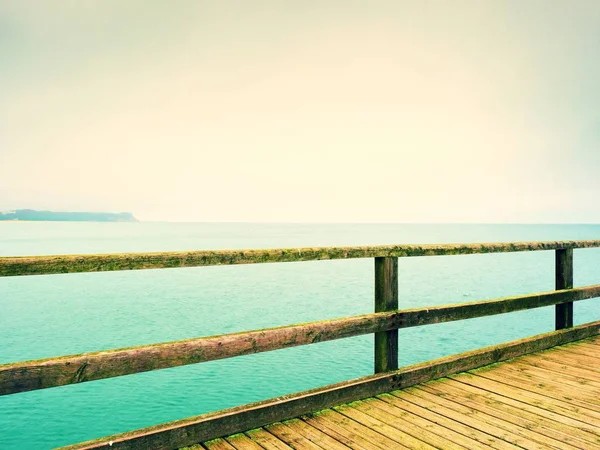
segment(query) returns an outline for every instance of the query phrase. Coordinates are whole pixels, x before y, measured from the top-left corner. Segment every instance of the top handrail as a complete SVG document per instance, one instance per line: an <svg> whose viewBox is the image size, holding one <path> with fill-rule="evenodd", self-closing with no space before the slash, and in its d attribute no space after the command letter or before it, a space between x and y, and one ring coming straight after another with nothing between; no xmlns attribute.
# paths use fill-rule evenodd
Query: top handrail
<svg viewBox="0 0 600 450"><path fill-rule="evenodd" d="M262 263L289 262L384 257L444 256L449 255L496 253L600 247L600 240L477 243L435 244L416 244L372 246L315 247L275 249L209 250L193 251L136 253L91 254L0 257L0 277L70 273L150 269Z"/></svg>

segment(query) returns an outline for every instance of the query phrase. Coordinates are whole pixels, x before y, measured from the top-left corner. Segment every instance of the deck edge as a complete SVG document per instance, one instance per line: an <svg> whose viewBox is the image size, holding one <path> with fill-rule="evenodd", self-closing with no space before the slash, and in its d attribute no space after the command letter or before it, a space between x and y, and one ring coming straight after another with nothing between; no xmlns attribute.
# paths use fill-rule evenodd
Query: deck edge
<svg viewBox="0 0 600 450"><path fill-rule="evenodd" d="M159 450L176 449L295 417L322 409L377 395L382 393L404 388L420 383L514 358L520 356L591 337L600 334L600 320L571 328L538 335L405 367L395 371L369 376L285 396L205 414L63 447L60 450L115 449L146 450L150 448Z"/></svg>

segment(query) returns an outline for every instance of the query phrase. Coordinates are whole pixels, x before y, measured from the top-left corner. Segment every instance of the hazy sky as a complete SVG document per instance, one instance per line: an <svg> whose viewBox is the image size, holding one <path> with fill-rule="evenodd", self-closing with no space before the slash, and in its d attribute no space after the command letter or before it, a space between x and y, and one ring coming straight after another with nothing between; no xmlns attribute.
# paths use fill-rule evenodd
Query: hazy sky
<svg viewBox="0 0 600 450"><path fill-rule="evenodd" d="M0 209L27 208L63 210L133 211L141 220L344 222L600 222L600 0L432 1L264 1L0 0Z"/></svg>

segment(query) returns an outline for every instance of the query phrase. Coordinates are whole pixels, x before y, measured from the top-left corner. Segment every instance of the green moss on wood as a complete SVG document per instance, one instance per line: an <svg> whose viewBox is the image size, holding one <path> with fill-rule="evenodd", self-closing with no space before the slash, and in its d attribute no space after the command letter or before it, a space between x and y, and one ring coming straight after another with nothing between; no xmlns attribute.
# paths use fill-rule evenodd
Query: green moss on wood
<svg viewBox="0 0 600 450"><path fill-rule="evenodd" d="M339 247L294 248L284 249L234 250L140 253L11 257L0 257L0 276L11 276L130 270L244 264L328 260L341 259L384 257L402 257L456 255L490 253L585 248L600 247L600 240L582 241L520 242L498 243L403 245Z"/></svg>

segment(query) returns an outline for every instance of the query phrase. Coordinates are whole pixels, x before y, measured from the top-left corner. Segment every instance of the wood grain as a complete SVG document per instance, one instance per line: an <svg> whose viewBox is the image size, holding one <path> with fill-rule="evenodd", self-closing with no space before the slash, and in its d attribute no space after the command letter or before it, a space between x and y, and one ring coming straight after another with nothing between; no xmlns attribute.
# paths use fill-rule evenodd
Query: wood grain
<svg viewBox="0 0 600 450"><path fill-rule="evenodd" d="M0 257L0 276L14 276L130 270L246 264L307 261L384 257L407 257L476 254L550 250L600 247L600 240L582 240L576 241L524 242L490 243L402 245L299 248L275 249L215 250L172 252L96 254L6 257Z"/></svg>
<svg viewBox="0 0 600 450"><path fill-rule="evenodd" d="M600 296L600 285L588 287L486 301L380 313L237 333L142 346L0 365L0 396L33 390L78 383L185 365L268 351L409 327L505 313Z"/></svg>
<svg viewBox="0 0 600 450"><path fill-rule="evenodd" d="M398 309L398 258L384 258L378 257L374 259L375 263L375 312L386 312L393 311ZM374 342L374 373L385 372L398 369L398 328L387 331L383 331L375 333Z"/></svg>
<svg viewBox="0 0 600 450"><path fill-rule="evenodd" d="M555 290L561 290L573 288L573 248L567 249L557 249L555 252ZM562 303L555 306L555 330L573 327L573 302Z"/></svg>
<svg viewBox="0 0 600 450"><path fill-rule="evenodd" d="M396 371L378 374L274 399L190 418L70 446L63 450L88 449L104 449L109 450L153 448L157 450L177 448L262 426L268 424L301 416L319 410L415 385L423 382L506 360L522 355L538 351L600 334L600 321L589 324L552 332L512 342L406 367ZM496 383L491 380L486 380L487 383ZM471 379L462 377L461 381Z"/></svg>

